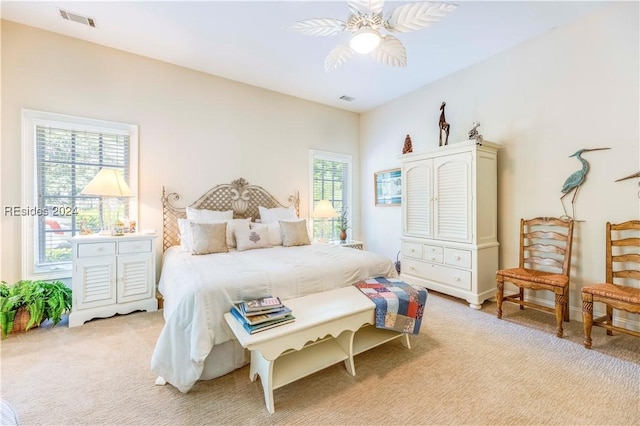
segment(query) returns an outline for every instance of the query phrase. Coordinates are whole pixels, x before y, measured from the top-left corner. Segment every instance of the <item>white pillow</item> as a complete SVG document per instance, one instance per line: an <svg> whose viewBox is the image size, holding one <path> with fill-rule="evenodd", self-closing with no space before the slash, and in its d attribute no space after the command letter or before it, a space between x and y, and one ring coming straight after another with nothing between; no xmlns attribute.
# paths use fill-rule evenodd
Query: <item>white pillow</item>
<svg viewBox="0 0 640 426"><path fill-rule="evenodd" d="M268 230L269 240L273 246L278 246L282 245L282 240L280 232L280 227L279 223L271 223L265 224L259 223L255 223L251 222L251 229L263 228Z"/></svg>
<svg viewBox="0 0 640 426"><path fill-rule="evenodd" d="M176 221L178 221L179 234L180 240L180 244L181 248L185 251L192 252L192 242L190 224L190 220L180 218Z"/></svg>
<svg viewBox="0 0 640 426"><path fill-rule="evenodd" d="M267 227L260 227L258 228L237 230L235 233L235 237L237 242L237 251L243 251L247 250L272 247L269 237L269 232Z"/></svg>
<svg viewBox="0 0 640 426"><path fill-rule="evenodd" d="M307 245L310 244L309 234L306 225L306 219L296 221L279 221L281 232L282 243L284 247Z"/></svg>
<svg viewBox="0 0 640 426"><path fill-rule="evenodd" d="M272 223L277 222L283 220L294 220L299 218L296 215L295 208L291 206L287 208L267 208L260 206L258 207L261 221L261 223Z"/></svg>
<svg viewBox="0 0 640 426"><path fill-rule="evenodd" d="M216 223L211 221L216 221L228 219L233 219L233 210L223 211L219 211L203 209L198 209L190 207L186 208L187 219L203 223Z"/></svg>
<svg viewBox="0 0 640 426"><path fill-rule="evenodd" d="M202 255L214 253L224 253L228 251L226 243L226 233L227 223L200 223L191 221L189 224L190 226L192 242L192 254L197 255Z"/></svg>

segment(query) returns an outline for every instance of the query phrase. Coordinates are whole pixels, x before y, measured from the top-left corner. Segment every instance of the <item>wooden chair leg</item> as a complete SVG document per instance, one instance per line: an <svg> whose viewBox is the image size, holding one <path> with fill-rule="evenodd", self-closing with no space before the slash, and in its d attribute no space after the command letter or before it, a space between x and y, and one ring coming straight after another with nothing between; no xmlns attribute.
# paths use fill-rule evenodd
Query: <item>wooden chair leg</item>
<svg viewBox="0 0 640 426"><path fill-rule="evenodd" d="M613 319L612 321L613 313L613 309L611 306L607 305L606 306L606 314L607 318L606 319L606 323L610 325L613 325ZM613 335L613 331L611 329L607 329L606 335L611 336Z"/></svg>
<svg viewBox="0 0 640 426"><path fill-rule="evenodd" d="M497 318L500 319L502 318L502 307L504 292L504 283L501 276L496 278L497 284L496 296L497 306Z"/></svg>
<svg viewBox="0 0 640 426"><path fill-rule="evenodd" d="M557 337L562 338L563 336L563 314L565 303L565 296L559 293L555 293L555 312L557 328L556 329L556 333Z"/></svg>
<svg viewBox="0 0 640 426"><path fill-rule="evenodd" d="M584 339L583 343L585 347L589 349L592 347L592 343L591 334L593 322L593 305L592 296L583 293L582 296L583 302L582 311L583 319Z"/></svg>
<svg viewBox="0 0 640 426"><path fill-rule="evenodd" d="M564 309L564 321L566 322L570 322L569 300L569 289L568 287L565 291L564 296L564 301L565 299L563 311Z"/></svg>
<svg viewBox="0 0 640 426"><path fill-rule="evenodd" d="M520 301L524 301L524 289L525 288L521 287L519 289L519 299ZM524 310L524 305L522 304L520 304L520 310Z"/></svg>

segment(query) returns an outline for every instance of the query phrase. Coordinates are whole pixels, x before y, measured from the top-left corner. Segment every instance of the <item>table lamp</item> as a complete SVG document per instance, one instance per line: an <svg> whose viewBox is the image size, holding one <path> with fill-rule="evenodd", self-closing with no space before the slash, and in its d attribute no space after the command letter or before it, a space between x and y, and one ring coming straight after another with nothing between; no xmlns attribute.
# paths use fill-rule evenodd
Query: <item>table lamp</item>
<svg viewBox="0 0 640 426"><path fill-rule="evenodd" d="M325 242L324 237L324 229L327 219L337 217L338 215L331 203L327 200L322 200L317 203L313 211L312 217L322 219L321 230L321 240L319 241Z"/></svg>
<svg viewBox="0 0 640 426"><path fill-rule="evenodd" d="M110 199L117 197L129 197L133 195L129 187L121 175L119 174L117 169L109 168L102 168L98 173L81 192L82 195L96 195L107 199L107 207L106 211L108 218L108 222L112 227L111 231L106 225L101 211L100 218L101 235L122 235L122 227L112 226L117 222L118 218L111 223L111 212Z"/></svg>

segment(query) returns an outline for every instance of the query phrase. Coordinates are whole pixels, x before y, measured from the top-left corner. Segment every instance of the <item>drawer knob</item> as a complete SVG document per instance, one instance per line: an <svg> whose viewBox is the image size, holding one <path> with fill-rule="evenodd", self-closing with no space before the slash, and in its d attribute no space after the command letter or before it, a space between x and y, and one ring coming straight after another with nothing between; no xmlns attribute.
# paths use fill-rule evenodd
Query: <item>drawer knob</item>
<svg viewBox="0 0 640 426"><path fill-rule="evenodd" d="M454 279L456 280L454 281L460 281L460 277L458 276L457 275Z"/></svg>
<svg viewBox="0 0 640 426"><path fill-rule="evenodd" d="M103 251L104 251L104 247L100 247L96 250L100 252Z"/></svg>
<svg viewBox="0 0 640 426"><path fill-rule="evenodd" d="M459 255L455 255L457 256L454 256L455 261L456 260L460 260L461 259Z"/></svg>

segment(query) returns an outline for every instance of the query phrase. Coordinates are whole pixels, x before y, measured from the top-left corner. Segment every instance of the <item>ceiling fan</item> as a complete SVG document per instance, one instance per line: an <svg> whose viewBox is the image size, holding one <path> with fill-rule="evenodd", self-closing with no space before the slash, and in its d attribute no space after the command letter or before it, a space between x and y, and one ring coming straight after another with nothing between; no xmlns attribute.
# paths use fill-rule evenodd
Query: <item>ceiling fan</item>
<svg viewBox="0 0 640 426"><path fill-rule="evenodd" d="M290 27L290 30L313 36L331 36L347 31L353 33L348 42L341 43L331 51L325 60L324 68L327 72L335 70L351 58L356 53L365 54L370 53L378 61L389 66L404 67L408 64L405 48L401 41L392 35L381 33L382 28L388 32L407 32L422 29L436 22L457 8L457 5L437 2L415 2L399 6L390 11L388 15L383 16L384 0L349 0L347 4L351 13L346 21L332 18L316 18L299 21Z"/></svg>

